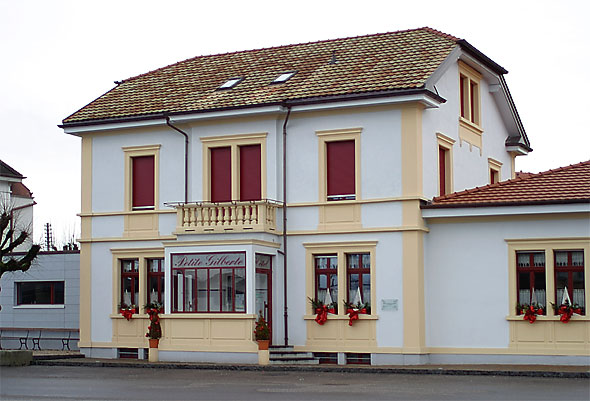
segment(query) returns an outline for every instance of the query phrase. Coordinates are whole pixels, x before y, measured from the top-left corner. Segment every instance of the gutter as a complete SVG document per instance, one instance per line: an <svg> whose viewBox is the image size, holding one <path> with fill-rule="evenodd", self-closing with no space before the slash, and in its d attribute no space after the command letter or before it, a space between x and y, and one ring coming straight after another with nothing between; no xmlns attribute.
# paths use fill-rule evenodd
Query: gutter
<svg viewBox="0 0 590 401"><path fill-rule="evenodd" d="M166 123L169 127L183 135L185 137L184 158L184 204L188 203L188 153L189 141L187 133L183 131L171 124L169 116L165 116Z"/></svg>
<svg viewBox="0 0 590 401"><path fill-rule="evenodd" d="M531 201L509 202L505 201L497 202L475 203L464 203L442 204L432 204L422 205L420 209L446 209L469 208L494 207L509 206L517 206L550 205L576 204L583 203L590 203L590 199L581 199L561 200L547 200Z"/></svg>
<svg viewBox="0 0 590 401"><path fill-rule="evenodd" d="M284 304L284 346L288 347L288 303L287 305L288 298L287 291L288 287L287 270L287 204L286 200L287 194L287 175L286 173L287 169L286 165L287 157L286 145L287 133L287 125L291 111L291 106L287 106L287 114L283 124L282 137L282 159L283 166L282 170L283 190L283 231L282 235L283 243L283 267L284 269L283 274L284 278L283 282Z"/></svg>

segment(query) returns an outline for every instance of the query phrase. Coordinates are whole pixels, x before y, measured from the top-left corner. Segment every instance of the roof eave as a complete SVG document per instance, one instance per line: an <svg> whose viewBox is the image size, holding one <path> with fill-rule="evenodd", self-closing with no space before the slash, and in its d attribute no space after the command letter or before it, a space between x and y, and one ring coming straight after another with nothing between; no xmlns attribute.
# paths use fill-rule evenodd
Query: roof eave
<svg viewBox="0 0 590 401"><path fill-rule="evenodd" d="M493 207L516 206L550 205L576 204L583 203L590 203L590 198L579 198L581 199L553 200L531 200L516 202L491 202L469 203L458 203L442 204L430 203L421 206L421 209L443 209L470 208Z"/></svg>

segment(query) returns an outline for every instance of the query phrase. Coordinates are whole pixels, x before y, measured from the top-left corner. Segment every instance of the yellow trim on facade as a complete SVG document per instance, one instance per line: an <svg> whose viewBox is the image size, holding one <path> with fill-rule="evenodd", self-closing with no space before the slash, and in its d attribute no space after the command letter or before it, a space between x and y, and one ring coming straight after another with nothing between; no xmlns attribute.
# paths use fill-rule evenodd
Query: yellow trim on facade
<svg viewBox="0 0 590 401"><path fill-rule="evenodd" d="M336 234L344 234L367 233L376 233L399 232L414 231L429 232L429 229L423 226L409 226L404 225L399 227L390 227L368 228L355 229L327 230L299 230L287 231L287 235L291 236L300 235L313 235ZM281 234L280 232L276 234Z"/></svg>
<svg viewBox="0 0 590 401"><path fill-rule="evenodd" d="M398 196L400 197L377 198L370 199L352 200L345 200L337 202L340 204L368 204L377 203L398 202L418 200L423 201L428 201L429 199L425 197L406 196ZM320 206L331 205L335 203L326 201L324 202L311 202L291 203L287 203L287 207L315 207Z"/></svg>
<svg viewBox="0 0 590 401"><path fill-rule="evenodd" d="M178 242L174 241L167 242L163 242L164 247L176 247L199 246L215 246L238 245L255 245L259 246L270 247L278 249L282 246L280 243L271 242L262 240L248 239L242 240L220 240L214 241L210 240ZM217 317L221 314L216 314Z"/></svg>
<svg viewBox="0 0 590 401"><path fill-rule="evenodd" d="M459 87L459 90L465 92L463 107L467 116L471 116L471 106L473 102L475 108L474 113L474 121L462 117L460 112L461 104L459 110L459 129L460 147L464 141L470 144L470 150L472 150L472 146L478 147L480 151L480 156L482 153L482 141L483 129L481 111L481 85L482 75L472 67L460 60L458 61L459 73L459 86L461 85L461 78L465 78L464 84L464 88ZM475 83L475 99L471 100L471 89L470 91L471 82Z"/></svg>
<svg viewBox="0 0 590 401"><path fill-rule="evenodd" d="M88 238L84 238L78 239L78 242L83 243L91 243L114 242L118 242L141 241L156 241L173 240L177 237L173 235L160 236L146 237L134 238L136 237L110 237Z"/></svg>
<svg viewBox="0 0 590 401"><path fill-rule="evenodd" d="M83 217L101 217L118 216L122 216L140 214L171 214L176 213L176 210L160 209L161 210L137 211L123 211L101 212L80 213L76 216Z"/></svg>
<svg viewBox="0 0 590 401"><path fill-rule="evenodd" d="M240 183L239 178L240 174L239 161L239 146L252 145L260 145L261 149L261 199L266 199L267 183L267 166L266 168L267 158L266 143L267 133L250 133L246 134L240 134L219 136L207 137L201 137L203 162L202 166L203 188L203 194L204 200L211 201L211 185L210 181L211 167L210 149L221 147L231 147L231 194L232 200L240 200Z"/></svg>
<svg viewBox="0 0 590 401"><path fill-rule="evenodd" d="M80 343L89 343L91 340L91 318L92 314L91 299L92 288L91 281L92 272L91 255L91 245L86 243L80 243L80 294L85 296L80 296L79 303L79 313ZM81 137L81 211L89 214L92 210L92 152L93 136L89 135ZM90 218L83 218L81 221L81 237L92 237L92 222Z"/></svg>
<svg viewBox="0 0 590 401"><path fill-rule="evenodd" d="M499 161L492 158L488 158L488 167L490 177L492 173L493 172L497 177L496 183L502 180L501 170L502 168L503 163Z"/></svg>

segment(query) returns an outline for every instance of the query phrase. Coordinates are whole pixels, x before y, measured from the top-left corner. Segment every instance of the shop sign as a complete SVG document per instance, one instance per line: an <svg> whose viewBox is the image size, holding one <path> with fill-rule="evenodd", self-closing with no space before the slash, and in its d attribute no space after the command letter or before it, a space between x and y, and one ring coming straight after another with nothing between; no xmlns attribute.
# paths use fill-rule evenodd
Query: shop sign
<svg viewBox="0 0 590 401"><path fill-rule="evenodd" d="M246 267L246 261L245 252L237 252L233 253L201 253L179 254L172 254L172 268L223 268Z"/></svg>

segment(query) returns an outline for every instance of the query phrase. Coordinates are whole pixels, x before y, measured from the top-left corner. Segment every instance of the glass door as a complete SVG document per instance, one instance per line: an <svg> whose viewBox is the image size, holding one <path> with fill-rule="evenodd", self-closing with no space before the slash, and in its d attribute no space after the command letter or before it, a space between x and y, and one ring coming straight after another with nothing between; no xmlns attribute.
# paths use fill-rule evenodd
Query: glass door
<svg viewBox="0 0 590 401"><path fill-rule="evenodd" d="M256 308L255 312L257 316L262 316L267 321L271 334L270 336L272 344L272 259L271 255L257 254L255 256L256 277L255 290L255 304Z"/></svg>

